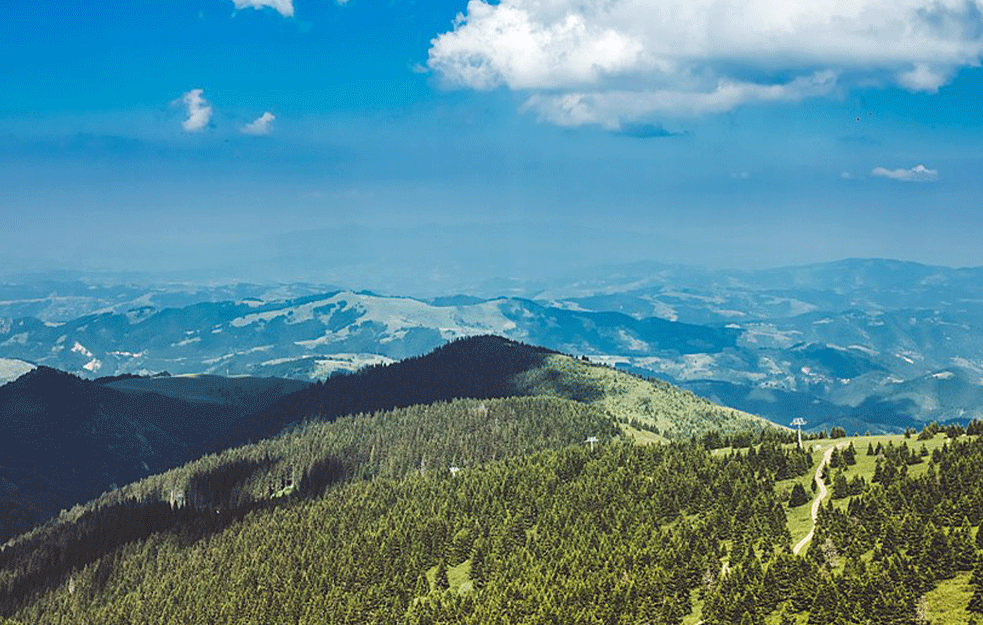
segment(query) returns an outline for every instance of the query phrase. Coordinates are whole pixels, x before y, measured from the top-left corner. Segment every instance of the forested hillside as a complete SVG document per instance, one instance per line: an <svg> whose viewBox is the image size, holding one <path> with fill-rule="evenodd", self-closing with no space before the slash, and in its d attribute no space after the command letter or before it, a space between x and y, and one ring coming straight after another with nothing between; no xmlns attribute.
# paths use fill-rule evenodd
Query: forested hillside
<svg viewBox="0 0 983 625"><path fill-rule="evenodd" d="M243 419L228 432L211 443L210 450L215 451L274 435L290 424L306 420L330 420L341 415L390 409L456 398L485 398L547 395L594 405L609 412L621 423L631 423L654 432L657 439L684 438L714 431L725 434L744 430L776 427L772 423L749 414L720 406L659 380L648 380L606 367L496 336L480 336L453 341L424 356L411 358L389 365L370 366L357 373L337 375L291 395L264 411Z"/></svg>
<svg viewBox="0 0 983 625"><path fill-rule="evenodd" d="M71 571L103 557L123 545L147 539L162 531L185 541L200 540L248 514L320 495L331 485L351 479L396 479L412 471L426 475L469 471L482 463L580 443L591 437L603 442L619 434L611 419L602 412L574 402L552 398L519 398L485 401L466 400L342 418L332 423L315 423L299 427L277 439L224 452L110 492L92 502L63 513L60 518L6 544L0 554L0 613L9 612L19 601L59 582Z"/></svg>
<svg viewBox="0 0 983 625"><path fill-rule="evenodd" d="M253 511L202 539L167 531L122 546L62 578L50 592L32 598L11 615L20 622L131 623L447 623L522 622L610 623L677 622L704 596L711 602L731 601L745 593L731 582L747 570L809 564L787 554L789 538L782 502L772 487L774 480L811 467L809 457L767 443L754 454L713 455L690 443L640 447L618 438L595 448L579 445L459 470L412 472L400 479L380 478L333 487L318 499L294 499L284 506ZM2 554L8 590L21 573L11 571L13 547ZM38 559L19 554L16 560L25 563Z"/></svg>
<svg viewBox="0 0 983 625"><path fill-rule="evenodd" d="M104 385L46 367L39 367L0 389L0 542L26 530L56 514L61 510L86 501L113 487L174 467L188 460L185 454L242 417L248 409L213 402L193 402L148 392L124 393Z"/></svg>
<svg viewBox="0 0 983 625"><path fill-rule="evenodd" d="M110 494L4 546L0 554L0 611L19 625L43 622L102 623L646 623L726 625L971 623L973 613L983 613L983 481L983 426L925 430L925 452L915 438L837 438L808 452L768 439L749 448L709 450L705 443L681 442L641 446L618 434L611 419L587 406L550 397L503 400L465 400L304 425L276 439L215 455ZM831 501L821 507L816 535L803 555L793 555L790 521L810 498L800 487L818 466L814 452L837 444L823 477L831 486Z"/></svg>
<svg viewBox="0 0 983 625"><path fill-rule="evenodd" d="M812 602L811 622L922 623L942 597L950 608L937 623L965 623L974 612L978 621L983 622L983 534L980 530L983 512L983 437L952 439L926 456L914 443L867 451L877 455L873 483L855 490L849 464L845 462L831 475L834 499L821 508L814 541L808 553L808 570L802 568L806 579L818 592ZM983 433L980 422L972 423L971 432Z"/></svg>

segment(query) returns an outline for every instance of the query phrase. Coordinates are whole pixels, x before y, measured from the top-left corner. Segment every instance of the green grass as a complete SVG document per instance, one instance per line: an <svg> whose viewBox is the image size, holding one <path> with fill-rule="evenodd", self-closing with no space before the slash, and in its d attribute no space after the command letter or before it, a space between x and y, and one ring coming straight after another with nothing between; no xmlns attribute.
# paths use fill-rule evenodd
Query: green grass
<svg viewBox="0 0 983 625"><path fill-rule="evenodd" d="M774 612L766 616L764 620L765 625L780 625L784 604L778 607ZM808 612L795 613L790 611L793 621L797 625L807 625L809 616Z"/></svg>
<svg viewBox="0 0 983 625"><path fill-rule="evenodd" d="M879 441L884 448L890 443L897 447L904 443L910 448L918 452L924 444L929 454L935 449L941 448L948 440L944 433L939 433L934 438L924 441L918 441L916 434L907 439L902 435L890 435L846 437L837 441L853 442L856 452L856 465L850 466L845 474L849 480L858 475L862 476L868 483L872 482L876 465L877 456L866 456L868 442L876 448ZM930 457L925 457L922 463L908 466L908 474L913 477L921 475L927 471ZM835 507L845 510L853 496L833 501Z"/></svg>
<svg viewBox="0 0 983 625"><path fill-rule="evenodd" d="M792 537L792 546L796 545L800 541L812 530L813 525L811 517L811 509L812 505L811 501L800 506L786 510L787 523L789 531ZM799 480L806 489L807 493L811 494L809 487L809 481Z"/></svg>
<svg viewBox="0 0 983 625"><path fill-rule="evenodd" d="M470 559L469 559L455 566L448 566L447 570L447 574L449 585L449 591L462 594L474 591L473 582L470 577L471 565ZM426 573L426 577L431 587L431 592L436 591L435 581L437 566L433 566L428 569Z"/></svg>
<svg viewBox="0 0 983 625"><path fill-rule="evenodd" d="M695 625L702 622L702 612L704 601L699 596L699 590L693 590L691 594L691 599L693 608L690 613L682 618L681 625Z"/></svg>
<svg viewBox="0 0 983 625"><path fill-rule="evenodd" d="M943 581L933 590L927 593L924 598L925 614L929 622L950 625L968 625L972 615L965 609L973 593L973 587L968 583L971 576L970 572L958 573L954 579ZM975 620L983 623L983 618L979 615L975 615Z"/></svg>
<svg viewBox="0 0 983 625"><path fill-rule="evenodd" d="M733 433L751 428L781 427L760 417L718 405L687 391L658 380L648 380L602 365L586 363L563 355L549 355L542 366L519 373L513 382L526 394L541 394L567 397L574 391L584 394L578 400L604 410L623 426L625 431L645 443L705 434L710 431ZM658 428L659 434L644 432L627 426L633 420Z"/></svg>
<svg viewBox="0 0 983 625"><path fill-rule="evenodd" d="M470 577L471 564L470 559L448 569L448 580L452 591L460 593L466 593L474 590L472 581Z"/></svg>
<svg viewBox="0 0 983 625"><path fill-rule="evenodd" d="M654 444L666 442L666 439L652 432L645 430L638 430L626 423L618 423L618 425L626 435L630 437L635 443L640 445L649 444Z"/></svg>

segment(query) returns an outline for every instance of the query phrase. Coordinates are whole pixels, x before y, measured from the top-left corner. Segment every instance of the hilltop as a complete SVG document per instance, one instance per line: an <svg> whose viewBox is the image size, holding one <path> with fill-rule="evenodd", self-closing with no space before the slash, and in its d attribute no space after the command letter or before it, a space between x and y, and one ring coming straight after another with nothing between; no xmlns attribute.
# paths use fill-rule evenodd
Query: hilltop
<svg viewBox="0 0 983 625"><path fill-rule="evenodd" d="M331 420L341 415L384 410L456 398L495 398L519 396L548 396L577 401L606 411L623 427L647 431L647 437L659 440L697 436L713 431L725 434L751 429L757 430L778 426L759 417L721 406L659 380L646 379L605 366L493 335L485 335L452 341L423 356L411 358L389 365L370 366L356 373L336 375L288 396L269 408L241 420L211 444L210 449L218 450L273 436L289 425L307 420Z"/></svg>

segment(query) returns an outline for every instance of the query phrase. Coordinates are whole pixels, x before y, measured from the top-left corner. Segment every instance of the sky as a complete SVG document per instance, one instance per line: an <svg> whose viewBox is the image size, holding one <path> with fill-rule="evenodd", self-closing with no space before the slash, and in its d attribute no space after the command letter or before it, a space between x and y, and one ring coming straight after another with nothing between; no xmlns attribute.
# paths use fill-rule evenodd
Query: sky
<svg viewBox="0 0 983 625"><path fill-rule="evenodd" d="M441 283L441 276L533 277L592 265L643 260L737 268L778 266L859 257L887 257L953 266L983 266L983 114L983 0L501 0L497 3L438 0L175 0L165 3L5 1L0 12L0 274L45 270L138 271L216 279L329 280L357 288L380 272Z"/></svg>

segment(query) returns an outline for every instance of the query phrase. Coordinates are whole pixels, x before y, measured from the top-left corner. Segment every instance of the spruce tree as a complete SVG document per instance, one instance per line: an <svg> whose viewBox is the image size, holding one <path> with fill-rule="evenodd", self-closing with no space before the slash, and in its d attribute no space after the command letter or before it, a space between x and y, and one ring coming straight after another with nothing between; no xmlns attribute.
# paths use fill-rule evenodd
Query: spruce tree
<svg viewBox="0 0 983 625"><path fill-rule="evenodd" d="M431 586L425 574L422 573L418 576L416 584L415 593L418 596L428 595L431 591Z"/></svg>
<svg viewBox="0 0 983 625"><path fill-rule="evenodd" d="M809 502L809 497L801 483L796 483L792 488L789 504L790 507L797 507Z"/></svg>
<svg viewBox="0 0 983 625"><path fill-rule="evenodd" d="M967 610L971 612L983 614L983 586L977 586L975 591L971 598L967 607Z"/></svg>
<svg viewBox="0 0 983 625"><path fill-rule="evenodd" d="M484 550L480 541L475 547L471 557L471 567L470 576L475 589L481 589L485 587L486 581L486 568Z"/></svg>
<svg viewBox="0 0 983 625"><path fill-rule="evenodd" d="M439 563L435 575L434 584L437 590L441 591L449 589L449 584L446 559L442 558Z"/></svg>

